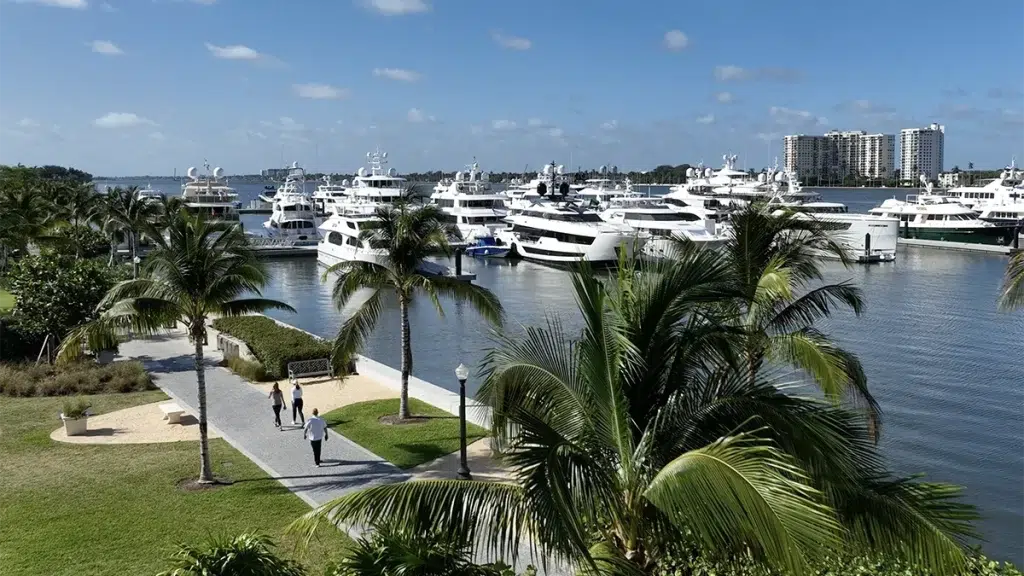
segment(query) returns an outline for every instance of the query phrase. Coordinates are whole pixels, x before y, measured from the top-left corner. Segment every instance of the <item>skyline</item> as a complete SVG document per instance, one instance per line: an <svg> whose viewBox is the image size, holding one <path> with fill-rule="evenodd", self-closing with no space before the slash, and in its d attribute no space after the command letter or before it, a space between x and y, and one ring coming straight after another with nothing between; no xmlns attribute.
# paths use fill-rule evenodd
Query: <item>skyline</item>
<svg viewBox="0 0 1024 576"><path fill-rule="evenodd" d="M487 171L519 170L554 160L570 168L618 165L622 171L698 161L714 167L725 153L737 153L741 168L761 167L783 157L783 135L858 130L891 134L936 122L946 126L946 166L1000 167L1024 153L1024 63L1002 68L1005 54L1022 53L1024 39L1018 30L1024 7L984 0L967 11L950 1L909 0L897 6L874 0L831 7L800 0L770 14L753 1L684 7L660 1L628 6L606 0L589 2L587 11L535 1L478 6L467 0L345 0L329 5L315 1L227 0L0 0L0 164L62 164L105 175L169 174L209 160L232 174L249 174L295 161L311 171L352 172L363 164L366 152L381 147L399 172L459 169L475 157ZM955 21L957 30L984 30L984 35L945 33Z"/></svg>

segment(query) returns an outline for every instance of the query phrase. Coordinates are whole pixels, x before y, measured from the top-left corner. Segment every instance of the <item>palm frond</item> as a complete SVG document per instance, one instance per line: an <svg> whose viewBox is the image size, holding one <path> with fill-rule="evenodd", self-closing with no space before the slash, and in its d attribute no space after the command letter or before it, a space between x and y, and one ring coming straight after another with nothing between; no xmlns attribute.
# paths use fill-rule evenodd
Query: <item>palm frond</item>
<svg viewBox="0 0 1024 576"><path fill-rule="evenodd" d="M999 304L1001 309L1009 311L1024 308L1024 251L1019 251L1011 257L1006 270L1004 282L1000 291Z"/></svg>
<svg viewBox="0 0 1024 576"><path fill-rule="evenodd" d="M446 297L455 301L466 302L489 323L495 326L501 326L504 318L504 310L498 297L491 291L484 287L448 276L415 274L410 279L410 285L421 290L430 297L438 312L443 316L443 312L439 298Z"/></svg>
<svg viewBox="0 0 1024 576"><path fill-rule="evenodd" d="M333 343L332 352L332 365L336 374L347 374L352 361L356 354L361 352L366 341L376 325L383 310L382 295L382 289L371 289L370 295L366 299L343 323Z"/></svg>

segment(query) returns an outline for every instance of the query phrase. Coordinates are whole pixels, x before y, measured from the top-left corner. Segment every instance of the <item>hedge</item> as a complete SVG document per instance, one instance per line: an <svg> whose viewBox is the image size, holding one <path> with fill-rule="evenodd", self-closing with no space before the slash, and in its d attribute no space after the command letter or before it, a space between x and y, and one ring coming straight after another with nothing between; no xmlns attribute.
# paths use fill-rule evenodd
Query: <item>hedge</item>
<svg viewBox="0 0 1024 576"><path fill-rule="evenodd" d="M136 361L120 361L102 365L89 361L57 366L46 364L25 363L21 364L0 364L0 394L7 396L27 397L34 396L57 396L78 394L123 393L155 389L150 376L144 369L141 363Z"/></svg>
<svg viewBox="0 0 1024 576"><path fill-rule="evenodd" d="M282 326L266 316L241 316L215 319L213 323L215 329L237 338L245 343L253 354L263 365L269 377L275 379L287 378L287 366L289 362L331 357L331 345L299 330Z"/></svg>

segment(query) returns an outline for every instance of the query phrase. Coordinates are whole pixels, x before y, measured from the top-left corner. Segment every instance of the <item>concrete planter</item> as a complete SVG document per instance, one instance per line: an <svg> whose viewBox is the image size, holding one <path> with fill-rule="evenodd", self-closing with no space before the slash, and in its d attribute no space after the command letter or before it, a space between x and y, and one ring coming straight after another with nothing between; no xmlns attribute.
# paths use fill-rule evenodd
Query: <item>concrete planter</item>
<svg viewBox="0 0 1024 576"><path fill-rule="evenodd" d="M115 350L104 350L96 353L95 358L97 363L102 365L104 364L108 364L114 361L115 356L118 352Z"/></svg>
<svg viewBox="0 0 1024 576"><path fill-rule="evenodd" d="M64 425L66 433L69 436L84 435L87 430L87 422L88 418L86 415L79 418L69 418L61 414L61 419Z"/></svg>

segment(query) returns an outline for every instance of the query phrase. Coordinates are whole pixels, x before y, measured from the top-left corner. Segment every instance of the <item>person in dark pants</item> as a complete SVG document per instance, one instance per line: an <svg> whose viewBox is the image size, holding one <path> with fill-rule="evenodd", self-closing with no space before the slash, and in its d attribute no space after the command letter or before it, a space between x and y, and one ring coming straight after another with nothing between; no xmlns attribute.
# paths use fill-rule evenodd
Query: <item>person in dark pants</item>
<svg viewBox="0 0 1024 576"><path fill-rule="evenodd" d="M292 390L292 396L293 400L292 409L292 426L299 424L303 425L305 424L305 420L302 409L303 409L302 389L297 381L296 381ZM296 422L296 413L301 421Z"/></svg>
<svg viewBox="0 0 1024 576"><path fill-rule="evenodd" d="M321 463L321 442L328 439L327 425L325 421L318 416L318 409L314 408L312 411L312 417L304 424L304 439L308 438L312 448L315 466L320 467Z"/></svg>
<svg viewBox="0 0 1024 576"><path fill-rule="evenodd" d="M274 413L274 422L276 427L281 428L281 424L280 415L282 408L287 409L284 399L284 396L277 383L274 383L271 391L268 396L271 400Z"/></svg>

